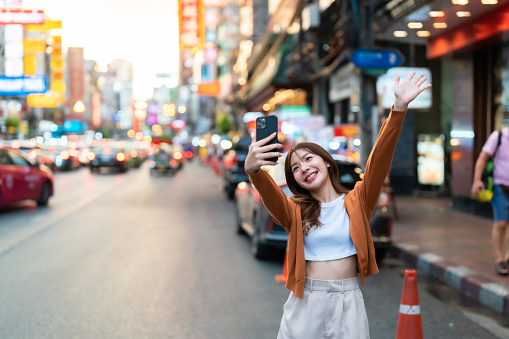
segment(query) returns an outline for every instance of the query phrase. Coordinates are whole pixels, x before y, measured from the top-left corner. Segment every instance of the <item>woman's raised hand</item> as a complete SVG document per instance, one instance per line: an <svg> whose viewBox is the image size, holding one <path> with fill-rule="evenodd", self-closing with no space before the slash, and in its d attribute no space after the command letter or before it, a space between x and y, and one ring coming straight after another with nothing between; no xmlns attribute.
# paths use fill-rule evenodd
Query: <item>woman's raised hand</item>
<svg viewBox="0 0 509 339"><path fill-rule="evenodd" d="M256 132L252 132L252 142L247 156L245 162L244 167L247 173L254 173L258 171L261 166L268 165L276 165L277 162L265 160L269 158L280 157L283 155L277 149L282 147L282 145L278 143L274 144L266 145L269 141L273 139L276 134L276 132L272 134L266 138L256 141Z"/></svg>
<svg viewBox="0 0 509 339"><path fill-rule="evenodd" d="M431 84L427 84L423 86L423 84L428 78L420 74L413 79L416 73L412 72L405 80L400 82L400 78L397 74L394 82L393 89L396 99L395 97L394 109L400 111L404 111L408 109L408 104L412 101L422 92L432 86Z"/></svg>

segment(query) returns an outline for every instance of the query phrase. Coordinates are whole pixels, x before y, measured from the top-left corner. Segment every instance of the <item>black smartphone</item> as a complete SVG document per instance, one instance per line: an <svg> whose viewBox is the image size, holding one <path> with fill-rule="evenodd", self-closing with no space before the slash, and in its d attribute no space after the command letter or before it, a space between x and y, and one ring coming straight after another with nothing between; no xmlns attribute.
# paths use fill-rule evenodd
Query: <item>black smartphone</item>
<svg viewBox="0 0 509 339"><path fill-rule="evenodd" d="M276 131L276 136L268 142L267 145L279 143L277 136L278 126L278 121L277 116L273 115L268 116L260 117L256 118L256 140L258 141L265 138L269 136ZM274 157L275 158L268 158L267 161L277 162L278 158ZM272 152L277 151L282 152L282 148L280 148L272 151Z"/></svg>

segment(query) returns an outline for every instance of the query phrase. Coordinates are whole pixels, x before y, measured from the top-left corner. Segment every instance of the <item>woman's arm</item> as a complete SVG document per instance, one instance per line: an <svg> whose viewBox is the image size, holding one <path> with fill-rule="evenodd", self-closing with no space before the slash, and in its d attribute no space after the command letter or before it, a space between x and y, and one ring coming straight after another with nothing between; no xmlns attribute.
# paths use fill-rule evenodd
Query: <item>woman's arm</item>
<svg viewBox="0 0 509 339"><path fill-rule="evenodd" d="M386 119L381 128L367 162L365 171L362 182L358 184L359 193L366 206L372 211L376 206L383 183L390 169L395 148L401 132L406 111L409 103L415 99L423 91L431 87L431 84L422 85L428 79L421 74L414 79L415 72L412 72L404 81L400 82L399 76L396 76L393 87L393 90L396 98L388 118Z"/></svg>
<svg viewBox="0 0 509 339"><path fill-rule="evenodd" d="M264 139L257 141L255 133L252 134L252 143L245 161L244 167L253 185L257 190L260 195L265 206L269 211L276 222L284 227L288 232L291 224L291 214L290 204L292 204L278 185L274 181L270 175L263 170L260 170L261 166L273 166L278 163L266 159L275 157L279 158L282 154L277 149L282 148L280 144L265 145L275 136L275 133Z"/></svg>

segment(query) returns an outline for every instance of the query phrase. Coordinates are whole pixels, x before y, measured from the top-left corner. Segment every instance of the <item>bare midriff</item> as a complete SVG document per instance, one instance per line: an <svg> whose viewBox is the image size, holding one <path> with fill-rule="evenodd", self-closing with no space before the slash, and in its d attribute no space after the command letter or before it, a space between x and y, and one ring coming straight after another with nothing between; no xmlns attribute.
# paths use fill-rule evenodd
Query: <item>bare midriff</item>
<svg viewBox="0 0 509 339"><path fill-rule="evenodd" d="M358 273L357 262L357 255L353 255L340 259L333 260L327 261L306 261L306 273L307 277L314 279L325 280L341 280L356 277Z"/></svg>

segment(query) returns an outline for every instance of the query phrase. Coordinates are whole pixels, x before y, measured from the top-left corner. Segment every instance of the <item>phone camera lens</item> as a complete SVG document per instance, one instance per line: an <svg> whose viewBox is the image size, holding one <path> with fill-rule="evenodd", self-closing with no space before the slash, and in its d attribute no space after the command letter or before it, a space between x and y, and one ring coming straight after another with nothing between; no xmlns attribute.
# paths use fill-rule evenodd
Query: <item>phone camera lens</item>
<svg viewBox="0 0 509 339"><path fill-rule="evenodd" d="M257 122L257 128L260 129L264 129L266 127L266 123L265 119L258 119Z"/></svg>

